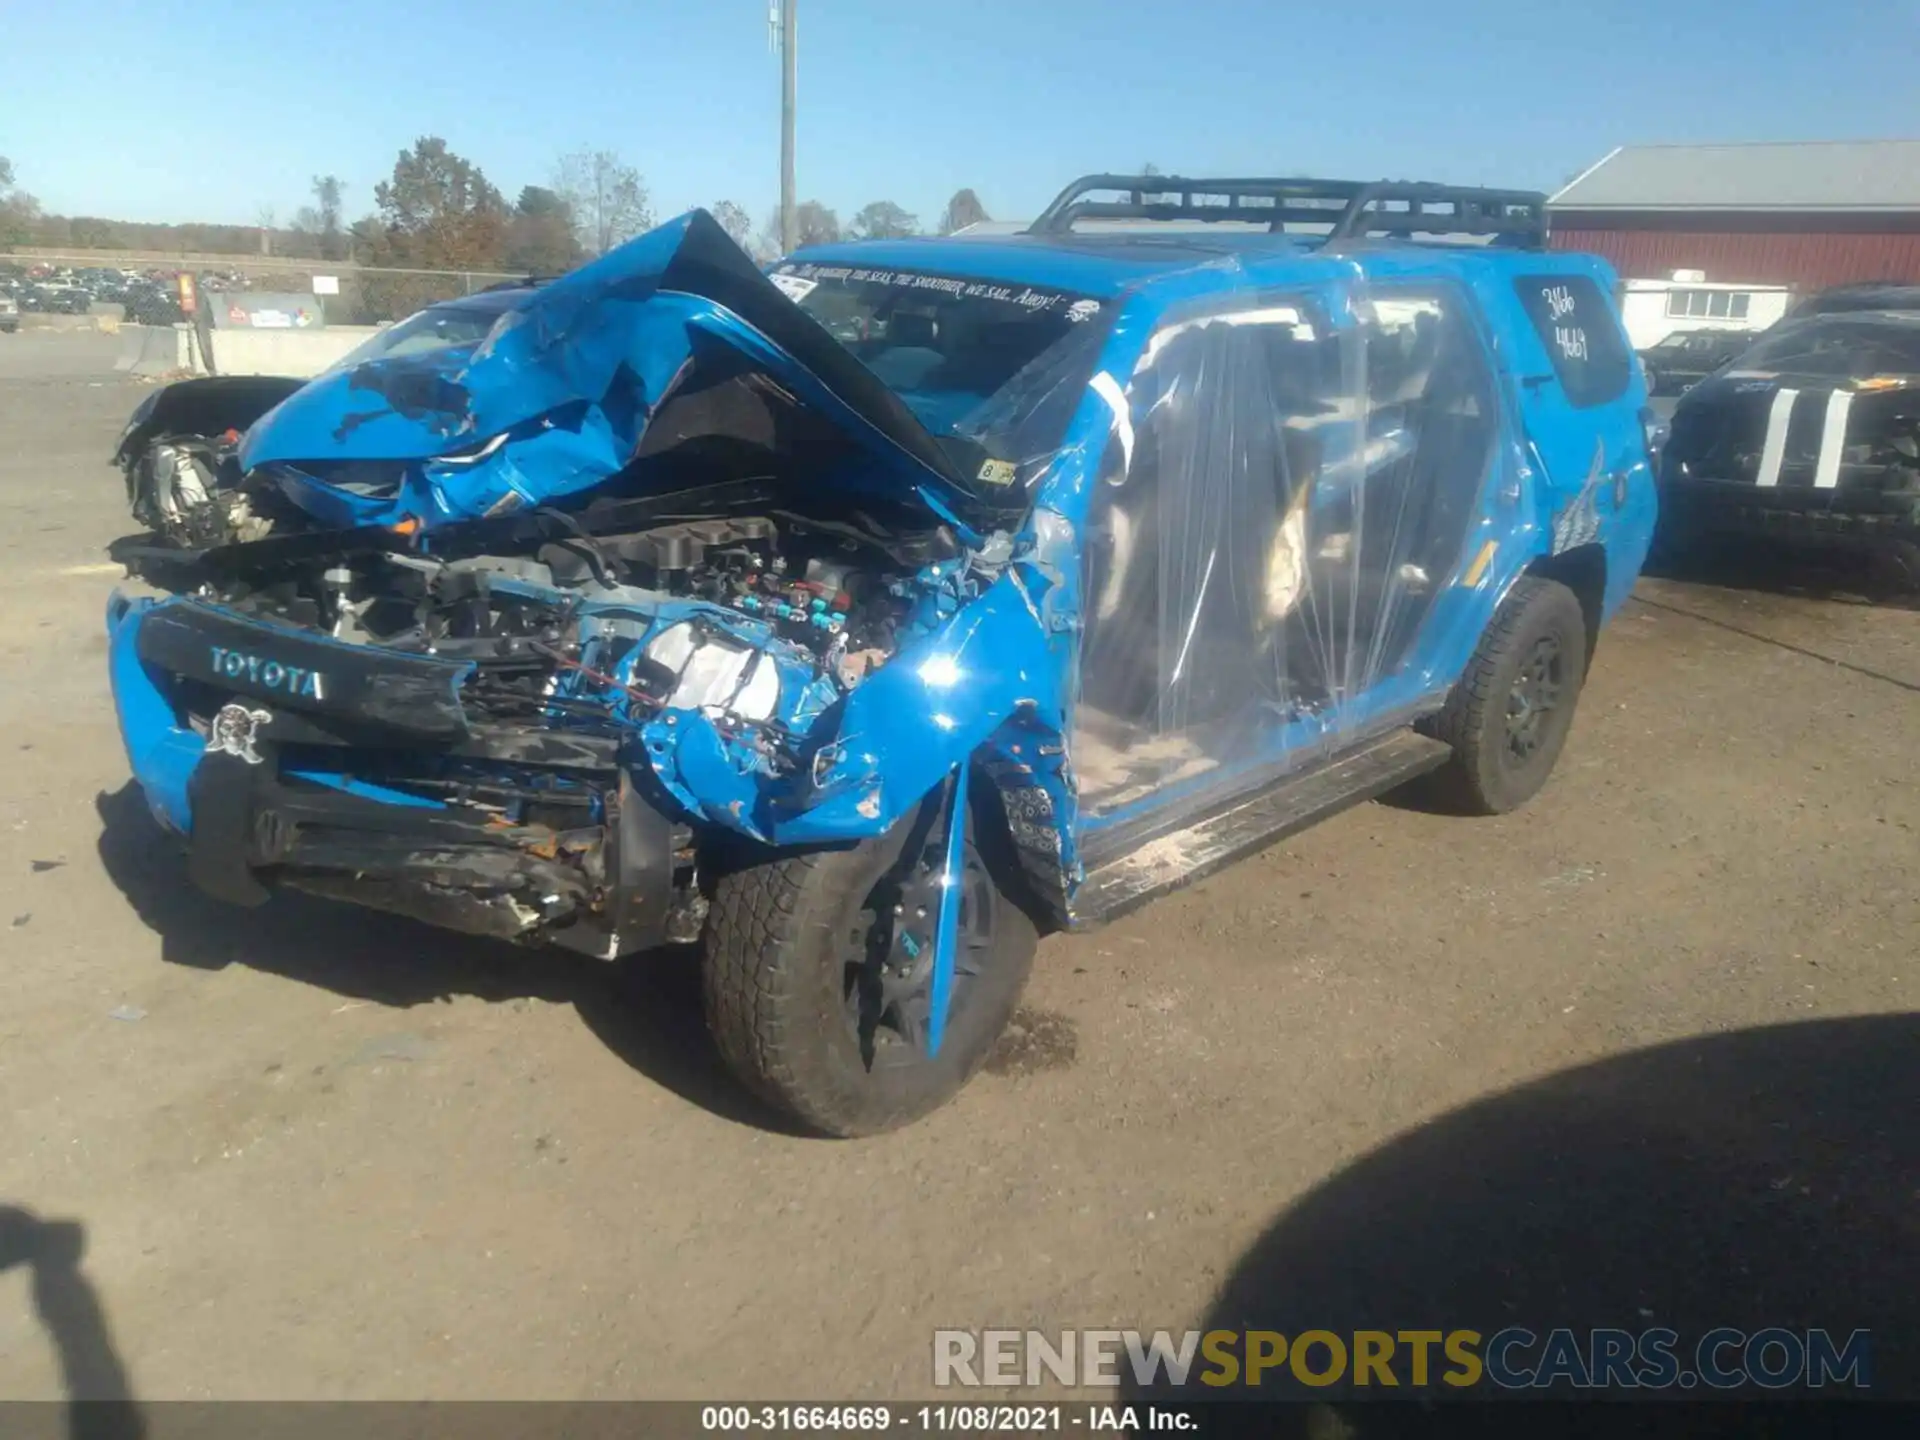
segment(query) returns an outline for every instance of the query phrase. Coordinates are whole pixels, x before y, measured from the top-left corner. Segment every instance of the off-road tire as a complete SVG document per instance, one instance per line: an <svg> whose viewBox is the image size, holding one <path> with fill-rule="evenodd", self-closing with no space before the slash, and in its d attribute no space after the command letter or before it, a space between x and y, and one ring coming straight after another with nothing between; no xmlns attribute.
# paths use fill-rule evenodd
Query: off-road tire
<svg viewBox="0 0 1920 1440"><path fill-rule="evenodd" d="M1417 727L1453 748L1450 760L1427 778L1429 796L1445 808L1470 815L1505 814L1530 800L1546 783L1568 735L1588 661L1585 616L1575 594L1559 582L1528 576L1516 582L1486 630L1472 658L1441 712ZM1566 676L1558 706L1543 718L1543 731L1536 749L1522 761L1508 747L1508 702L1522 669L1543 636L1556 640L1566 661Z"/></svg>
<svg viewBox="0 0 1920 1440"><path fill-rule="evenodd" d="M1032 966L1038 935L1025 910L1012 902L996 903L988 958L963 1007L957 1000L938 1056L910 1064L868 1068L843 1011L844 954L838 942L901 847L893 835L848 849L802 853L728 873L715 884L704 940L703 985L707 1024L727 1065L755 1094L818 1132L841 1138L883 1132L919 1119L953 1097L985 1061L1013 1013Z"/></svg>

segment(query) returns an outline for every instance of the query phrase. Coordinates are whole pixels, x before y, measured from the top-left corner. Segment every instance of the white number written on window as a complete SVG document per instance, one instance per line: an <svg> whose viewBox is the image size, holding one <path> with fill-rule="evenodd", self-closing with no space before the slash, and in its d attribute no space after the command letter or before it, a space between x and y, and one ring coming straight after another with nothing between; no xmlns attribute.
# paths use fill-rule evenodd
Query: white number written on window
<svg viewBox="0 0 1920 1440"><path fill-rule="evenodd" d="M1589 358L1587 335L1582 327L1554 326L1554 341L1562 359L1585 361Z"/></svg>

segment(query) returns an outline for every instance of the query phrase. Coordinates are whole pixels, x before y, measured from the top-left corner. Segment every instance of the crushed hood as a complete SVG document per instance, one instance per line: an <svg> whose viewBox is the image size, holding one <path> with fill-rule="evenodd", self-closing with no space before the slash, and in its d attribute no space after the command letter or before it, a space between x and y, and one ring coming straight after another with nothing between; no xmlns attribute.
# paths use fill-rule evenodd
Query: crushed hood
<svg viewBox="0 0 1920 1440"><path fill-rule="evenodd" d="M298 505L332 526L417 522L423 527L567 501L680 446L740 455L807 483L830 483L898 499L916 496L944 520L955 522L979 501L960 462L877 377L770 282L709 214L696 209L536 291L524 305L505 313L482 342L372 361L323 375L290 396L247 431L238 458L246 471L265 470Z"/></svg>

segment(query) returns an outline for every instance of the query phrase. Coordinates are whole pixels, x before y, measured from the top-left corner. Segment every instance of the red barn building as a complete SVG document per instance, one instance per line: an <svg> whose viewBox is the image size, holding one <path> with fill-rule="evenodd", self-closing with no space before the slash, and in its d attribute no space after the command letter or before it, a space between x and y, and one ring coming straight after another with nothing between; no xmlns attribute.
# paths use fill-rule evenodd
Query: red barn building
<svg viewBox="0 0 1920 1440"><path fill-rule="evenodd" d="M1677 271L1703 272L1706 280L1790 286L1803 293L1861 280L1920 283L1920 140L1631 146L1617 148L1549 199L1552 248L1593 252L1608 258L1623 278L1667 278Z"/></svg>

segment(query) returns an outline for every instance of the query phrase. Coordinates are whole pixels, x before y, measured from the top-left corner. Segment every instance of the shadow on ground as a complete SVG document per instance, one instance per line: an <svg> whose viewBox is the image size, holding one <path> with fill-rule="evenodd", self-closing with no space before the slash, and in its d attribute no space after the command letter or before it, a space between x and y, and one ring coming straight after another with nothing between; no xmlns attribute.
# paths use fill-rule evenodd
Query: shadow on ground
<svg viewBox="0 0 1920 1440"><path fill-rule="evenodd" d="M1843 1341L1856 1328L1869 1330L1871 1394L1920 1399L1920 1015L1904 1014L1811 1022L1701 1037L1570 1070L1456 1110L1369 1154L1285 1210L1233 1271L1213 1303L1204 1328L1241 1331L1472 1329L1487 1337L1515 1325L1544 1337L1556 1327L1677 1330L1680 1368L1693 1369L1693 1344L1714 1327L1825 1329ZM1485 1408L1427 1417L1334 1388L1321 1393L1359 1403L1294 1407L1262 1418L1259 1433L1353 1436L1484 1432ZM1729 1406L1677 1410L1633 1405L1632 1433L1828 1433L1821 1424L1773 1432ZM1514 1352L1521 1364L1542 1358L1540 1344ZM1665 1395L1699 1399L1698 1387Z"/></svg>
<svg viewBox="0 0 1920 1440"><path fill-rule="evenodd" d="M81 1264L85 1248L85 1227L72 1220L46 1220L21 1207L0 1203L0 1274L24 1267L30 1274L32 1306L56 1353L69 1403L59 1427L44 1424L53 1417L42 1412L14 1418L40 1434L64 1433L73 1440L138 1440L146 1432L143 1414L133 1397L126 1370L113 1342L105 1311Z"/></svg>
<svg viewBox="0 0 1920 1440"><path fill-rule="evenodd" d="M163 960L180 965L215 970L235 962L380 1005L401 1009L461 995L496 1003L525 998L573 1005L591 1030L630 1066L694 1104L742 1124L793 1133L790 1123L747 1093L725 1068L703 1021L697 951L684 946L607 962L553 948L523 948L292 893L281 893L259 909L241 909L212 900L193 887L179 846L156 826L135 783L96 800L102 827L98 848L103 867L146 925L161 937Z"/></svg>
<svg viewBox="0 0 1920 1440"><path fill-rule="evenodd" d="M1746 590L1825 601L1874 604L1897 608L1920 608L1920 556L1886 547L1875 552L1834 550L1793 544L1764 537L1730 537L1711 535L1671 538L1660 535L1642 570L1645 576L1724 589Z"/></svg>

